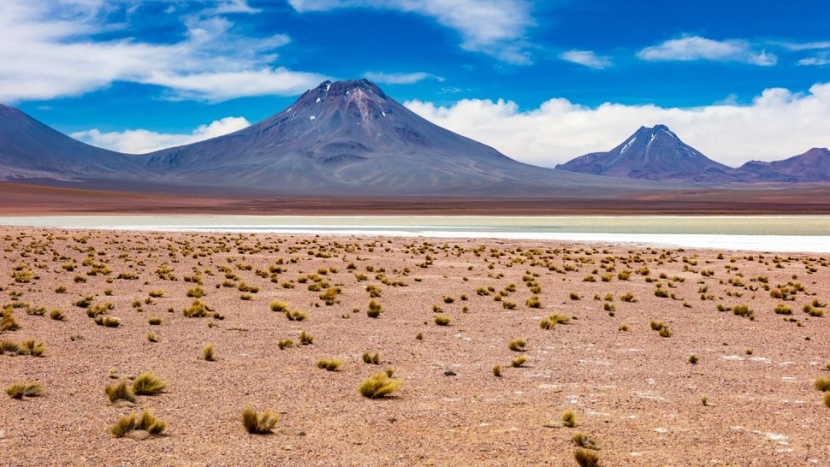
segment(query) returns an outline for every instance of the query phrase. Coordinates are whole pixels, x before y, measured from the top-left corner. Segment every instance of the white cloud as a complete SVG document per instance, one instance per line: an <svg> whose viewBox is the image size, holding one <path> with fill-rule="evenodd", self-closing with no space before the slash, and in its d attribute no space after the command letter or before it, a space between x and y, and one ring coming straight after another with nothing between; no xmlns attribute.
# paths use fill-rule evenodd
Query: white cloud
<svg viewBox="0 0 830 467"><path fill-rule="evenodd" d="M104 132L94 129L72 133L72 137L92 145L130 154L142 154L166 148L188 144L224 135L250 126L249 122L243 117L227 117L205 125L201 125L188 134L171 134L159 133L143 129L129 130L118 132Z"/></svg>
<svg viewBox="0 0 830 467"><path fill-rule="evenodd" d="M289 4L298 12L325 11L343 8L369 8L391 10L417 14L434 19L441 25L458 31L462 38L462 49L489 54L507 63L520 64L529 64L531 60L523 39L526 31L533 23L530 13L530 3L526 0L288 0Z"/></svg>
<svg viewBox="0 0 830 467"><path fill-rule="evenodd" d="M823 52L813 57L804 58L798 61L798 64L804 66L823 66L830 65L830 53Z"/></svg>
<svg viewBox="0 0 830 467"><path fill-rule="evenodd" d="M444 78L425 72L403 73L368 72L364 74L365 78L376 83L383 84L413 84L428 79L434 79L440 82L444 82Z"/></svg>
<svg viewBox="0 0 830 467"><path fill-rule="evenodd" d="M170 44L147 43L132 39L97 41L91 37L107 29L106 15L116 4L93 0L45 0L37 3L24 0L4 0L0 24L3 39L0 43L0 102L12 102L78 95L106 87L117 81L151 84L167 87L169 96L180 98L218 100L249 95L275 94L294 95L314 86L327 78L321 75L293 71L271 65L278 56L273 51L291 41L286 35L257 38L239 36L233 32L233 23L224 17L195 15L183 19L187 34L181 41ZM215 2L215 9L227 12L244 12L248 3L241 1Z"/></svg>
<svg viewBox="0 0 830 467"><path fill-rule="evenodd" d="M812 147L830 147L830 135L827 131L827 123L830 119L830 83L813 85L808 93L802 94L779 88L766 89L748 105L725 103L693 108L660 107L655 105L628 105L608 103L595 107L582 106L563 99L550 99L535 110L521 111L514 102L482 100L463 100L450 107L440 107L428 102L410 101L404 105L432 122L492 146L509 156L526 162L550 167L586 153L609 150L623 141L641 125L666 124L686 142L715 160L735 166L752 159L773 160L800 154Z"/></svg>
<svg viewBox="0 0 830 467"><path fill-rule="evenodd" d="M612 65L611 57L596 55L593 51L571 50L558 55L560 59L595 69L603 69Z"/></svg>
<svg viewBox="0 0 830 467"><path fill-rule="evenodd" d="M774 66L777 62L777 56L765 51L756 51L751 44L745 41L735 40L718 41L698 36L686 36L678 39L668 40L657 45L643 49L636 54L640 59L648 61L693 61L702 60L746 63L761 66Z"/></svg>

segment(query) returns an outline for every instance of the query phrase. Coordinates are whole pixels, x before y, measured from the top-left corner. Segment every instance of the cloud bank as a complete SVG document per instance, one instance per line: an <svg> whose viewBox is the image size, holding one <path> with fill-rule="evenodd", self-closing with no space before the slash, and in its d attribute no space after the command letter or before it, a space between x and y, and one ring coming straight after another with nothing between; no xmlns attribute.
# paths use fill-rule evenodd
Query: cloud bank
<svg viewBox="0 0 830 467"><path fill-rule="evenodd" d="M96 129L73 133L69 136L92 145L120 152L131 154L143 154L166 148L189 144L224 135L250 126L250 122L242 117L227 117L205 125L201 125L188 134L171 134L159 133L143 129L131 130L120 132L102 132Z"/></svg>
<svg viewBox="0 0 830 467"><path fill-rule="evenodd" d="M120 4L94 0L4 0L0 23L1 38L0 47L0 102L12 103L25 100L37 100L79 95L106 87L117 81L156 85L164 88L168 97L218 101L244 96L263 95L294 95L312 87L327 78L319 74L293 71L283 67L274 67L273 63L278 57L275 50L289 43L291 38L281 34L260 38L245 37L234 33L234 23L220 14L248 14L257 12L243 0L207 1L214 6L198 14L182 17L185 33L179 42L161 44L144 42L129 38L114 40L94 40L94 35L111 30L106 16Z"/></svg>
<svg viewBox="0 0 830 467"><path fill-rule="evenodd" d="M807 93L797 93L781 88L766 89L749 104L724 103L692 108L675 108L652 105L630 105L606 103L594 108L573 103L566 99L551 98L536 109L523 111L513 102L474 99L462 100L447 108L423 101L408 101L404 105L428 120L454 131L492 146L509 156L522 161L543 166L553 166L587 153L610 150L643 125L666 124L682 139L713 159L735 167L751 159L774 160L800 154L813 147L830 147L830 134L827 130L827 123L830 119L830 83L813 85Z"/></svg>

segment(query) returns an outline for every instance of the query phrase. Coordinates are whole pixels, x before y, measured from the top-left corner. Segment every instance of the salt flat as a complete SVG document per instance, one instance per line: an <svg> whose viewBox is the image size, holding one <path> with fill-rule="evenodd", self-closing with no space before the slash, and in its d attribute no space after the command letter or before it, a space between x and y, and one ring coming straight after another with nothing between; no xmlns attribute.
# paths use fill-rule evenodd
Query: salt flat
<svg viewBox="0 0 830 467"><path fill-rule="evenodd" d="M772 252L830 253L830 216L242 216L226 215L216 216L194 215L163 216L157 215L107 216L86 216L14 216L0 217L0 226L31 227L183 232L218 232L390 236L444 238L479 238L533 240L577 241L605 244L631 244L704 249L717 249Z"/></svg>

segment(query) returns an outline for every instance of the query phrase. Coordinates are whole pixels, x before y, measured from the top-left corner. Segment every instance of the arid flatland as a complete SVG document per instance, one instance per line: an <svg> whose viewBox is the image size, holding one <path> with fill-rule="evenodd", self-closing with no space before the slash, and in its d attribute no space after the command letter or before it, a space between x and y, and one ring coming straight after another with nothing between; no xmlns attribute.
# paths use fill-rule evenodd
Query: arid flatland
<svg viewBox="0 0 830 467"><path fill-rule="evenodd" d="M1 228L0 237L1 328L0 383L5 390L15 384L38 385L43 393L0 398L0 465L577 465L573 457L579 441L606 466L767 465L827 465L830 460L830 407L815 381L829 377L830 351L830 258L814 255L675 250L530 241L458 240L248 234L164 233ZM145 425L120 439L109 431L120 417L148 409L167 425L158 435ZM167 383L160 393L110 402L104 388L124 382L127 393L146 386L145 371ZM269 435L248 434L240 420L246 406L280 415ZM364 397L358 389L365 380L386 370L396 391L379 398ZM573 428L562 420L568 410L576 417Z"/></svg>

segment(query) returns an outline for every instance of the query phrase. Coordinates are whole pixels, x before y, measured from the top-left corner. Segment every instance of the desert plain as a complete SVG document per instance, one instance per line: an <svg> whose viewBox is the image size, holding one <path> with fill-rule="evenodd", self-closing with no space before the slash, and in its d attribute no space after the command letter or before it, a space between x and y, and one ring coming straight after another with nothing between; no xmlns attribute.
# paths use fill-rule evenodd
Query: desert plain
<svg viewBox="0 0 830 467"><path fill-rule="evenodd" d="M810 254L774 254L517 240L344 237L301 235L94 231L3 227L0 231L1 340L10 343L0 360L0 384L4 389L16 384L39 385L40 395L17 399L0 394L0 465L317 465L321 466L576 465L575 451L589 452L604 466L777 466L830 465L830 396L816 389L816 381L830 377L830 324L824 310L830 298L830 257ZM120 418L146 410L167 424L160 433L115 437L110 429ZM110 402L104 388L124 382L127 389L146 371L166 383L159 393ZM268 434L250 434L240 420L245 407L272 411L279 419ZM383 372L396 390L380 398L365 397L357 390L366 379Z"/></svg>

